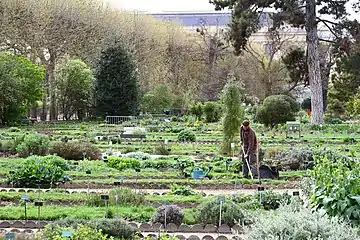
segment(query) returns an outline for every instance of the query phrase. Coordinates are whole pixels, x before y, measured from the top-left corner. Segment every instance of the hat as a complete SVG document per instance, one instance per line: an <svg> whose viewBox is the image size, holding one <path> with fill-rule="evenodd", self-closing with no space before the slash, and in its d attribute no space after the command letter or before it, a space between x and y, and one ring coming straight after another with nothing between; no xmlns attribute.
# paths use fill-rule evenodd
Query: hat
<svg viewBox="0 0 360 240"><path fill-rule="evenodd" d="M244 120L242 123L242 125L247 127L248 126L250 125L250 121L248 120Z"/></svg>

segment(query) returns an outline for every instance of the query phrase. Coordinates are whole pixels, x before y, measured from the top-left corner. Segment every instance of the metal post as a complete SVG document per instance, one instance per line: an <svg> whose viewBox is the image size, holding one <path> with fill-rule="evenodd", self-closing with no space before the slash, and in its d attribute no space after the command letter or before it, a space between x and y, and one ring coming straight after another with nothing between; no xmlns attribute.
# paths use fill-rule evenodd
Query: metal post
<svg viewBox="0 0 360 240"><path fill-rule="evenodd" d="M222 218L221 220L222 216L222 201L220 201L220 210L219 223L219 227L221 226L221 222Z"/></svg>
<svg viewBox="0 0 360 240"><path fill-rule="evenodd" d="M27 213L26 200L24 200L25 216L25 221L27 221Z"/></svg>

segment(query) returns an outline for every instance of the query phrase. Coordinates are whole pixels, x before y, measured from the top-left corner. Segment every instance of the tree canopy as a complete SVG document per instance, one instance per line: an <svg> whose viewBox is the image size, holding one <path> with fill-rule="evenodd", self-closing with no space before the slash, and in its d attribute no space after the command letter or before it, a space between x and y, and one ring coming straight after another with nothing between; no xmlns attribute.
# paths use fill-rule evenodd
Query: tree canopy
<svg viewBox="0 0 360 240"><path fill-rule="evenodd" d="M43 80L44 74L44 67L33 64L29 59L19 55L13 55L9 53L0 53L0 124L6 124L13 123L22 119L22 117L26 117L31 106L37 101L41 99L43 93L41 81Z"/></svg>

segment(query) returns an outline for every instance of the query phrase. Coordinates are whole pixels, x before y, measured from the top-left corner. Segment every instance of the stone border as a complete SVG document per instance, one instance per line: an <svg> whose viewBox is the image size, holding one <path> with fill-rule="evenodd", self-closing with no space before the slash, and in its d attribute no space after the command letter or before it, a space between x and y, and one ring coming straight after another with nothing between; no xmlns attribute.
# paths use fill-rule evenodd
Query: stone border
<svg viewBox="0 0 360 240"><path fill-rule="evenodd" d="M163 224L156 223L154 224L147 223L127 222L129 226L132 226L136 230L140 232L146 233L157 232L166 230L169 233L200 233L234 234L239 234L243 233L243 229L241 225L236 225L231 228L226 224L223 224L219 227L212 224L198 224L192 225L182 224L178 226L172 223L168 224L165 230ZM0 229L16 229L18 233L19 229L31 230L35 229L44 228L48 224L53 223L50 221L39 221L30 220L26 221L18 220L13 221L0 221Z"/></svg>

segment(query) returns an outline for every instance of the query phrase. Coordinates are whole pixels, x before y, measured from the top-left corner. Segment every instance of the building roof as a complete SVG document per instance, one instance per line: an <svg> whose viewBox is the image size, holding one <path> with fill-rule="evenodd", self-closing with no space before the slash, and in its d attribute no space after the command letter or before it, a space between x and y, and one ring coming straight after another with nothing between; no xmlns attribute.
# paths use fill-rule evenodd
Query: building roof
<svg viewBox="0 0 360 240"><path fill-rule="evenodd" d="M228 25L231 21L231 12L164 12L166 13L161 13L149 14L157 19L167 21L177 21L183 25L187 27L196 27L200 26L204 23L209 26L223 26ZM262 13L260 19L261 25L266 25L269 19L269 13Z"/></svg>

